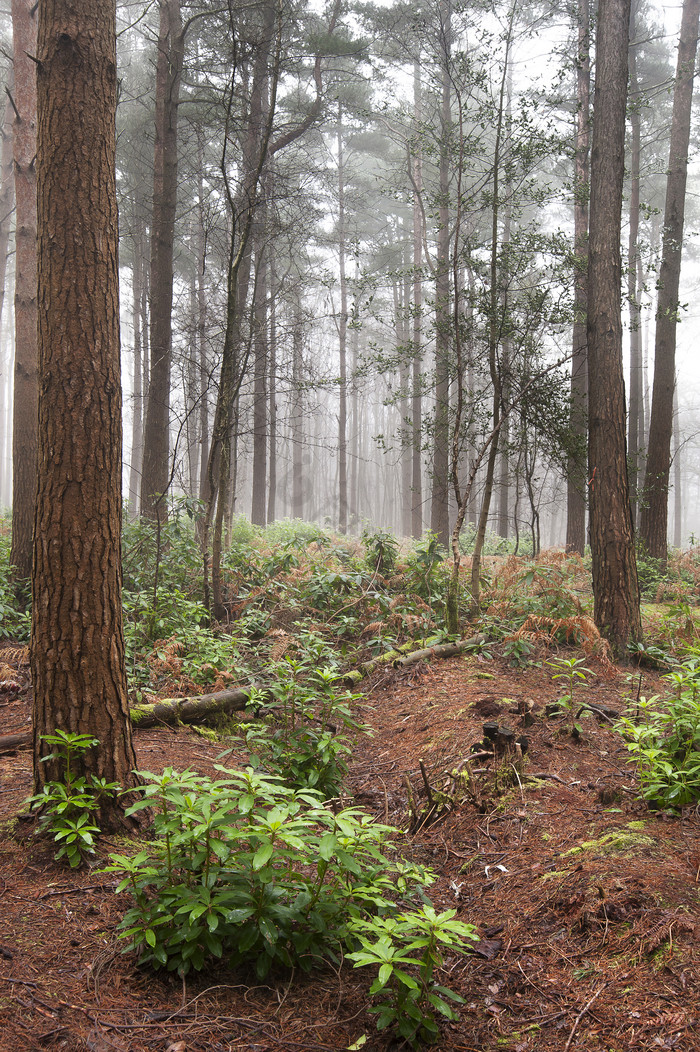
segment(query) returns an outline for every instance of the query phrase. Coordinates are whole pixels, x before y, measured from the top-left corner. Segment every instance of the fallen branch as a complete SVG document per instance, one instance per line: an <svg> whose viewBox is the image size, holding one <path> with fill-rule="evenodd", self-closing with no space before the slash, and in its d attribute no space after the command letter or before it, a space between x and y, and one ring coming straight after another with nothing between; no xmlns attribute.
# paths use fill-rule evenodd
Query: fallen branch
<svg viewBox="0 0 700 1052"><path fill-rule="evenodd" d="M9 734L0 736L0 753L4 752L13 751L16 749L21 748L31 743L32 736L31 731L26 731L13 734Z"/></svg>
<svg viewBox="0 0 700 1052"><path fill-rule="evenodd" d="M259 686L253 685L249 687L233 689L192 697L163 699L150 703L131 706L130 712L132 724L135 728L145 728L161 725L176 725L182 723L198 723L215 714L237 712L245 709L254 692L262 702L270 700L271 694ZM468 639L434 646L409 652L412 642L364 663L359 668L344 675L341 682L353 686L379 667L387 665L398 668L432 658L453 656L470 650L484 641L486 636L479 634ZM31 743L31 731L0 736L0 752L17 750Z"/></svg>
<svg viewBox="0 0 700 1052"><path fill-rule="evenodd" d="M359 668L352 671L343 676L343 682L350 685L356 684L377 669L388 664L395 668L402 667L433 658L454 656L474 648L485 641L485 636L481 633L467 639L451 643L437 644L431 647L410 651L411 643L363 663Z"/></svg>
<svg viewBox="0 0 700 1052"><path fill-rule="evenodd" d="M193 697L169 699L162 699L152 703L133 706L130 711L133 726L139 728L149 727L161 724L197 723L214 714L235 712L244 710L249 703L251 695L255 692L261 700L268 700L271 695L257 687L253 686L248 688L241 688Z"/></svg>

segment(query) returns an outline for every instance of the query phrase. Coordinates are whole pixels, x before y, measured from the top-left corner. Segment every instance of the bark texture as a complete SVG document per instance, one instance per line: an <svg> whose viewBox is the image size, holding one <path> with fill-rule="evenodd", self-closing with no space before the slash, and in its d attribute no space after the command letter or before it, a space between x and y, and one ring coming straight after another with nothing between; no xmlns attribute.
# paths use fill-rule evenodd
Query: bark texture
<svg viewBox="0 0 700 1052"><path fill-rule="evenodd" d="M585 546L586 501L585 454L587 399L588 394L586 321L588 290L587 265L588 243L589 156L590 88L590 23L589 0L578 0L577 15L578 27L577 84L577 114L574 191L574 315L570 390L571 404L570 427L584 450L580 455L572 454L567 462L567 523L566 550L583 554Z"/></svg>
<svg viewBox="0 0 700 1052"><path fill-rule="evenodd" d="M57 729L93 735L101 745L85 754L85 769L128 786L135 764L127 699L121 600L121 395L119 341L118 237L115 174L116 46L115 39L115 0L45 0L39 8L38 85L39 434L38 491L35 524L31 661L34 696L34 776L36 790L47 780L62 777L57 761L39 762L50 750L40 737Z"/></svg>
<svg viewBox="0 0 700 1052"><path fill-rule="evenodd" d="M624 384L622 366L621 279L620 243L627 84L627 62L630 0L601 0L596 56L597 64L592 142L589 259L588 367L589 385L589 493L595 623L618 655L623 656L628 642L641 640L640 605L629 498L626 456Z"/></svg>
<svg viewBox="0 0 700 1052"><path fill-rule="evenodd" d="M12 0L15 120L13 139L16 213L14 402L13 411L13 478L11 563L20 579L29 580L32 566L32 535L36 481L37 426L37 257L36 158L37 114L36 67L32 57L36 54L37 26L36 4L31 0Z"/></svg>
<svg viewBox="0 0 700 1052"><path fill-rule="evenodd" d="M180 84L184 59L184 38L179 0L160 0L160 17L156 74L156 95L154 172L150 283L151 305L151 323L150 344L151 360L145 431L141 505L142 514L153 519L165 513L162 498L169 486L170 381L172 356L173 253L177 199L177 130Z"/></svg>
<svg viewBox="0 0 700 1052"><path fill-rule="evenodd" d="M684 223L688 157L694 75L700 13L700 0L684 0L674 93L661 260L657 309L653 390L640 533L649 555L665 562L667 555L668 500L675 379L675 351L680 308L679 289Z"/></svg>

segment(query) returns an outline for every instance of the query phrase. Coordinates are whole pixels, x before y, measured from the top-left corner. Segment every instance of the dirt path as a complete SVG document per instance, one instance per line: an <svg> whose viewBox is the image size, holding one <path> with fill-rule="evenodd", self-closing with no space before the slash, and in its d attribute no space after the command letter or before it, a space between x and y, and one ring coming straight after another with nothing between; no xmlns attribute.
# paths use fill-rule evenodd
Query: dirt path
<svg viewBox="0 0 700 1052"><path fill-rule="evenodd" d="M409 774L416 812L427 805L420 760L434 792L450 784L447 775L467 758L488 720L528 736L524 768L509 786L496 785L492 759L480 760L480 807L467 800L453 811L435 808L434 821L402 841L403 853L437 871L431 895L438 908L456 908L460 918L478 926L476 953L447 960L445 982L467 999L459 1023L443 1025L438 1049L516 1052L626 1052L662 1049L697 1052L700 1047L700 825L697 813L678 818L651 814L637 799L624 745L604 720L587 719L577 741L543 711L557 693L545 668L521 670L471 657L450 659L378 678L361 709L375 736L357 741L348 787L357 804L405 829L412 819L405 778ZM182 982L142 972L119 952L113 932L127 901L114 895L112 876L90 871L75 873L54 864L48 846L18 837L13 817L31 789L29 752L0 756L0 1051L44 1049L197 1052L222 1050L343 1049L366 1034L369 1051L400 1047L374 1031L374 1019L366 1014L368 977L349 968L275 980L260 988L241 972L219 971ZM138 732L139 765L153 771L167 764L211 773L221 746L187 728ZM585 689L587 698L619 709L627 684L622 674L615 680L595 680ZM4 734L27 725L27 697L6 698L0 712ZM525 728L517 709L531 709L535 722ZM111 839L104 846L114 851L125 846Z"/></svg>

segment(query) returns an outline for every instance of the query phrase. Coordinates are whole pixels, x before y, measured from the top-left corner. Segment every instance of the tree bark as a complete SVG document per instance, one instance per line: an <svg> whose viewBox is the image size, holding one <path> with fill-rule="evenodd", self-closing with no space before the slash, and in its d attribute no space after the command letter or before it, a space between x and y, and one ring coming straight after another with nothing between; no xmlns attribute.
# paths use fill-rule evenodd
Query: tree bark
<svg viewBox="0 0 700 1052"><path fill-rule="evenodd" d="M129 477L129 515L135 517L138 513L141 476L141 469L143 461L143 397L144 387L143 364L143 335L146 319L144 313L144 223L140 208L141 202L134 192L132 225L133 223L132 298L133 357L134 372L131 459Z"/></svg>
<svg viewBox="0 0 700 1052"><path fill-rule="evenodd" d="M449 462L449 361L452 315L450 307L450 211L449 204L451 97L450 63L451 41L451 19L450 0L445 0L441 5L442 18L441 45L443 49L442 90L440 119L439 192L439 223L437 237L437 253L435 265L435 367L436 371L435 390L435 414L433 448L433 470L431 512L431 529L446 548L449 544L449 498L448 494Z"/></svg>
<svg viewBox="0 0 700 1052"><path fill-rule="evenodd" d="M339 501L338 522L339 533L343 534L347 533L348 518L347 445L347 348L348 304L346 270L346 228L344 151L342 113L342 103L338 102L336 133L338 157L338 239L340 310L338 322L339 370L338 454L338 497Z"/></svg>
<svg viewBox="0 0 700 1052"><path fill-rule="evenodd" d="M578 0L577 20L578 24L576 150L574 166L574 315L570 388L571 405L570 426L576 439L584 448L587 434L587 401L588 393L586 324L588 289L587 268L588 240L590 81L590 23L589 0ZM566 549L583 555L585 548L586 494L586 470L585 455L582 450L579 454L571 454L567 464L567 522Z"/></svg>
<svg viewBox="0 0 700 1052"><path fill-rule="evenodd" d="M141 514L153 520L165 511L164 499L169 486L169 443L172 346L173 254L177 200L178 137L177 132L180 84L184 60L184 37L181 18L180 0L160 0L160 16L156 73L156 94L153 207L151 239L150 312L150 347L151 361L144 440L144 454L141 490Z"/></svg>
<svg viewBox="0 0 700 1052"><path fill-rule="evenodd" d="M267 382L268 358L268 248L265 243L266 205L262 202L255 225L255 285L253 309L253 355L254 359L253 424L253 459L251 523L264 526L266 522L267 480L268 400Z"/></svg>
<svg viewBox="0 0 700 1052"><path fill-rule="evenodd" d="M423 303L422 270L423 262L422 255L423 223L420 204L420 195L422 191L422 157L420 141L417 137L414 155L408 162L412 164L413 184L413 277L412 390L411 408L412 442L412 534L414 539L421 539L423 531L422 464L422 307ZM414 119L418 126L421 119L421 92L420 65L417 61L414 65Z"/></svg>
<svg viewBox="0 0 700 1052"><path fill-rule="evenodd" d="M601 0L596 51L596 73L591 165L591 196L588 276L589 282L588 341L589 409L589 463L590 521L593 570L594 615L597 627L608 640L617 656L623 658L628 642L641 640L640 604L629 497L626 457L624 383L622 368L621 275L620 241L627 85L627 66L630 0Z"/></svg>
<svg viewBox="0 0 700 1052"><path fill-rule="evenodd" d="M640 457L640 412L642 401L642 379L641 312L639 278L640 267L639 250L641 135L640 95L637 73L636 48L636 18L639 0L632 0L630 23L629 78L630 96L629 118L631 130L628 260L627 272L630 333L630 359L628 427L628 463L631 511L633 524L637 524L639 463Z"/></svg>
<svg viewBox="0 0 700 1052"><path fill-rule="evenodd" d="M0 148L0 320L1 322L5 297L8 253L14 206L13 122L14 112L10 99L13 88L12 78L7 86L8 94L5 106L3 123L0 133L2 142Z"/></svg>
<svg viewBox="0 0 700 1052"><path fill-rule="evenodd" d="M58 760L42 761L51 751L41 737L59 729L91 735L101 742L80 760L86 772L133 786L135 761L128 710L121 603L121 389L119 339L118 231L115 168L116 57L115 0L45 0L39 6L37 175L38 179L39 423L38 490L35 524L31 664L34 693L33 730L35 790L63 774ZM115 802L113 813L101 815L104 825L124 818Z"/></svg>
<svg viewBox="0 0 700 1052"><path fill-rule="evenodd" d="M19 580L29 580L32 568L32 534L36 489L37 425L37 256L36 166L37 106L35 57L37 36L36 6L32 0L12 0L14 68L14 98L16 110L13 136L16 210L15 309L15 357L14 374L12 539L10 559Z"/></svg>
<svg viewBox="0 0 700 1052"><path fill-rule="evenodd" d="M649 555L665 562L667 557L668 499L673 413L673 394L675 386L675 358L678 322L680 318L679 287L683 238L688 157L694 77L700 15L700 0L684 0L673 103L658 300L657 305L654 374L648 448L640 529L641 539Z"/></svg>

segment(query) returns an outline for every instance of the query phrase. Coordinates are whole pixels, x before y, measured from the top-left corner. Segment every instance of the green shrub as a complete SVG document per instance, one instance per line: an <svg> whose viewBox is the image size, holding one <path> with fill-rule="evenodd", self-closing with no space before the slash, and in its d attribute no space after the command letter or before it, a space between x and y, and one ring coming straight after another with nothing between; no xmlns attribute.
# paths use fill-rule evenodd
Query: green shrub
<svg viewBox="0 0 700 1052"><path fill-rule="evenodd" d="M675 696L663 700L657 696L639 699L637 716L624 716L616 725L616 729L627 741L627 747L637 768L641 795L651 806L679 809L700 800L700 666L696 656L686 660L673 672L664 677L675 686Z"/></svg>
<svg viewBox="0 0 700 1052"><path fill-rule="evenodd" d="M23 604L17 600L16 587L10 563L11 537L9 531L0 533L0 639L7 639L19 642L25 642L29 640L31 625L31 619L28 602L27 609L23 609Z"/></svg>
<svg viewBox="0 0 700 1052"><path fill-rule="evenodd" d="M330 657L324 644L311 634L297 659L288 654L275 668L275 675L268 688L274 702L270 707L262 706L264 720L252 722L247 731L244 741L251 754L251 763L278 777L289 787L295 789L314 788L325 798L336 796L347 772L347 759L351 751L350 733L366 730L351 713L350 706L359 696L337 689L341 674L331 665L324 666L322 662ZM261 707L257 697L251 697L251 708Z"/></svg>
<svg viewBox="0 0 700 1052"><path fill-rule="evenodd" d="M95 838L100 832L97 820L100 807L105 798L112 796L120 789L118 783L110 783L94 775L85 776L77 775L74 769L74 759L100 743L88 735L57 730L54 734L42 736L42 740L56 748L41 761L59 759L63 770L63 780L45 782L41 792L27 800L33 810L39 811L39 830L52 836L58 847L55 857L57 861L65 857L72 868L76 868L89 856L95 853Z"/></svg>
<svg viewBox="0 0 700 1052"><path fill-rule="evenodd" d="M185 975L220 959L228 966L251 965L260 979L275 965L309 970L320 958L338 959L343 945L352 941L350 924L378 912L395 913L394 895L411 898L433 878L423 868L398 865L387 852L386 839L396 831L378 824L356 807L333 813L313 790L295 791L253 770L229 771L219 768L224 777L217 781L168 769L160 776L142 772L141 798L126 813L149 807L154 809L154 839L136 856L112 855L107 871L122 875L117 891L130 891L134 903L118 926L127 950L138 950L141 962Z"/></svg>
<svg viewBox="0 0 700 1052"><path fill-rule="evenodd" d="M373 917L369 920L357 919L352 924L352 930L359 934L361 949L347 955L356 967L377 967L377 976L370 989L370 995L381 1000L369 1010L378 1015L377 1026L379 1030L390 1026L415 1049L425 1043L434 1043L439 1035L435 1012L452 1021L459 1017L449 1001L463 1003L463 999L448 988L437 984L434 971L443 965L443 956L446 951L463 952L466 940L477 940L474 927L456 920L456 910L448 910L438 915L432 906L425 905L421 909L387 917Z"/></svg>
<svg viewBox="0 0 700 1052"><path fill-rule="evenodd" d="M365 551L365 563L372 573L377 573L383 576L389 575L395 571L399 546L397 540L389 532L382 530L372 530L365 528L362 534L362 541Z"/></svg>

